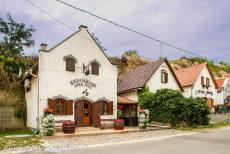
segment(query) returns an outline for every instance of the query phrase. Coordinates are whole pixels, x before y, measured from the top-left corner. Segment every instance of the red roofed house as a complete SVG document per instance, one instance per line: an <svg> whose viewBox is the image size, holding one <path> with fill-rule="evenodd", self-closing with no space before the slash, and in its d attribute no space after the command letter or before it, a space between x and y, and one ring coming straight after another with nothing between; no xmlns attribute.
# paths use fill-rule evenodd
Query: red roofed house
<svg viewBox="0 0 230 154"><path fill-rule="evenodd" d="M218 105L221 104L219 105L224 104L230 104L230 78L221 78L216 80L218 88L217 91L217 103Z"/></svg>
<svg viewBox="0 0 230 154"><path fill-rule="evenodd" d="M207 63L203 63L201 64L192 66L184 69L176 70L175 72L184 90L184 93L183 93L185 97L202 97L206 99L209 107L213 107L216 101L216 97L217 93L216 88L217 90L217 85L213 75Z"/></svg>

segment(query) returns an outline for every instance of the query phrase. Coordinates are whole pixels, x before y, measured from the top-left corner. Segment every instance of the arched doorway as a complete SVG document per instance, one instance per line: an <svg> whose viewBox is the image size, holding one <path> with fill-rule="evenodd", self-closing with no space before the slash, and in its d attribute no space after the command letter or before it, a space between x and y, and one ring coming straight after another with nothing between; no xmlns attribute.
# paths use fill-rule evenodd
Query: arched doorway
<svg viewBox="0 0 230 154"><path fill-rule="evenodd" d="M80 99L80 100L75 101L74 105L75 121L76 125L81 126L90 126L92 123L92 103L89 101L84 99Z"/></svg>

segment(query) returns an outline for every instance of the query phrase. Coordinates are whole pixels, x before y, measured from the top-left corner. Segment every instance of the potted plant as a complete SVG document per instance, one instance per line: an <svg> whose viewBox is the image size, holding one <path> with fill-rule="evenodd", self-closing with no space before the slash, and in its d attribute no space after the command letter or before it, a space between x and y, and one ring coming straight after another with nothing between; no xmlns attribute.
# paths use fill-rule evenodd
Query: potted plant
<svg viewBox="0 0 230 154"><path fill-rule="evenodd" d="M52 114L52 110L48 108L44 108L43 111L43 115L41 117L41 135L44 136L50 136L54 134L55 132L55 128L54 115Z"/></svg>
<svg viewBox="0 0 230 154"><path fill-rule="evenodd" d="M117 130L123 130L124 128L124 119L122 119L123 109L123 105L118 105L117 108L117 115L118 119L114 120L114 129Z"/></svg>

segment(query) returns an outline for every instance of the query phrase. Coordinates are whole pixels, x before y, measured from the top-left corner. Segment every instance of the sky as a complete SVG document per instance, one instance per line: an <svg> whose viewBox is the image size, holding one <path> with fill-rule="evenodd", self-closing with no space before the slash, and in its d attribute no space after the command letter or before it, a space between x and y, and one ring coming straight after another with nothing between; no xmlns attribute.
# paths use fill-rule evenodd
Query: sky
<svg viewBox="0 0 230 154"><path fill-rule="evenodd" d="M80 8L91 12L125 26L163 41L174 45L202 56L212 59L217 62L222 61L230 62L230 0L139 0L63 0L64 1ZM192 56L190 54L165 46L146 38L115 26L84 13L64 5L54 0L30 0L46 11L51 15L55 17L73 29L77 31L80 25L86 25L89 31L95 35L101 41L103 46L107 49L107 55L120 56L124 51L133 49L138 51L141 56L156 60L159 57L166 57L171 60L179 58L183 56ZM26 55L30 55L37 54L39 47L41 43L47 43L50 48L73 33L74 32L57 22L24 0L0 0L0 17L6 19L6 13L10 13L17 22L22 22L29 26L32 25L36 30L33 36L35 42L35 46L31 48L25 48Z"/></svg>

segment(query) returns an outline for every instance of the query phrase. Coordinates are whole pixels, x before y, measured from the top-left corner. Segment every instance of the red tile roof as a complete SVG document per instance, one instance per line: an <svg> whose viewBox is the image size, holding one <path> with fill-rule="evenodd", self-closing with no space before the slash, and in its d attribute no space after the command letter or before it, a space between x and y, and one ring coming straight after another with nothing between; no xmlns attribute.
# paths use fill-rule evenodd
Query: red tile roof
<svg viewBox="0 0 230 154"><path fill-rule="evenodd" d="M221 79L216 79L217 86L218 88L217 87L218 91L221 91L221 89L223 85L226 78L219 78Z"/></svg>
<svg viewBox="0 0 230 154"><path fill-rule="evenodd" d="M134 90L140 88L142 88L155 72L162 63L162 62L166 62L166 63L174 76L178 84L182 91L183 89L181 85L180 85L179 81L176 76L171 66L167 60L168 59L160 59L162 60L155 61L145 65L137 67L137 68L130 71L124 74L123 78L121 80L118 84L118 93L126 92L129 91Z"/></svg>
<svg viewBox="0 0 230 154"><path fill-rule="evenodd" d="M117 96L117 102L121 104L137 104L137 102L132 100L125 97L119 96Z"/></svg>
<svg viewBox="0 0 230 154"><path fill-rule="evenodd" d="M192 66L192 67L185 68L185 69L176 70L175 73L179 80L182 86L186 86L193 85L196 81L204 67L206 67L207 63L203 63L201 64Z"/></svg>
<svg viewBox="0 0 230 154"><path fill-rule="evenodd" d="M201 64L192 66L184 69L176 70L175 73L180 82L183 87L188 86L195 84L195 83L197 80L202 70L203 70L206 66L214 83L216 88L217 88L216 80L215 79L207 63L203 63Z"/></svg>

